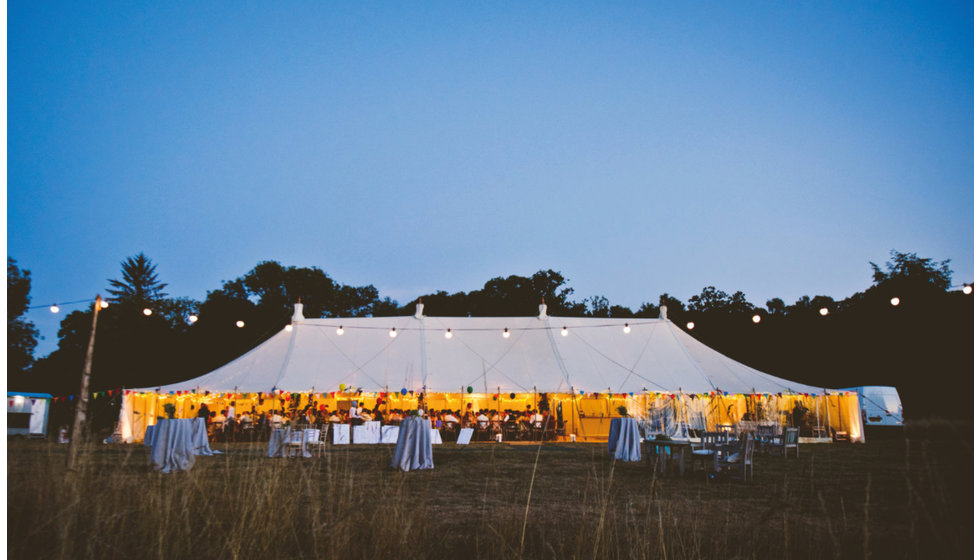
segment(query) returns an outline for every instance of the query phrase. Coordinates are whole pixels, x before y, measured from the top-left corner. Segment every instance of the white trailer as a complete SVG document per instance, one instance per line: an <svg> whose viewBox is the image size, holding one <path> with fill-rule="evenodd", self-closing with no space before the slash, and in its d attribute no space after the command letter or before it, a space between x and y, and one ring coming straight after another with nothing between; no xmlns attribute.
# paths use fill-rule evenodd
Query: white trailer
<svg viewBox="0 0 980 560"><path fill-rule="evenodd" d="M904 425L903 409L897 388L888 386L863 386L843 389L847 391L853 391L858 393L864 426L895 426L900 427Z"/></svg>
<svg viewBox="0 0 980 560"><path fill-rule="evenodd" d="M50 404L53 398L51 394L16 392L7 391L7 398L8 402L7 417L8 436L19 436L35 438L45 438L47 429Z"/></svg>

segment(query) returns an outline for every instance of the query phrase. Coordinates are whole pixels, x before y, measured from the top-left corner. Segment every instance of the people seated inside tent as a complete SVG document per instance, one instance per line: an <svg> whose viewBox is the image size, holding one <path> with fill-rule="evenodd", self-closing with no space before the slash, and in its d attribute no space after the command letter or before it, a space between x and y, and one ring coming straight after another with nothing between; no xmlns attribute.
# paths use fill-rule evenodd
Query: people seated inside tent
<svg viewBox="0 0 980 560"><path fill-rule="evenodd" d="M223 435L224 441L234 442L236 439L238 431L238 423L235 417L228 417L225 422L225 426L223 431Z"/></svg>
<svg viewBox="0 0 980 560"><path fill-rule="evenodd" d="M270 429L280 429L284 427L285 421L279 410L273 410L270 419Z"/></svg>
<svg viewBox="0 0 980 560"><path fill-rule="evenodd" d="M400 425L403 418L403 415L401 409L394 409L389 412L387 420L387 424L392 425Z"/></svg>
<svg viewBox="0 0 980 560"><path fill-rule="evenodd" d="M476 432L475 434L477 441L488 440L490 439L490 419L485 410L481 409L476 417Z"/></svg>

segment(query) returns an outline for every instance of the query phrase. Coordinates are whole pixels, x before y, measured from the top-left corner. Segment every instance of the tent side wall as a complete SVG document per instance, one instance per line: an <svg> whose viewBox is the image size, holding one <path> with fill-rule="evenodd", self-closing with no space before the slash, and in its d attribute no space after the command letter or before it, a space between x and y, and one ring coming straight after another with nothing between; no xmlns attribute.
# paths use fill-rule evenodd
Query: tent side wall
<svg viewBox="0 0 980 560"><path fill-rule="evenodd" d="M308 405L333 411L348 408L353 400L370 409L377 407L384 413L394 409L413 410L423 406L428 410L460 412L486 410L495 411L536 409L543 398L547 399L549 409L554 416L561 404L564 437L575 434L577 441L606 441L610 420L620 416L619 409L625 406L630 415L644 420L647 431L679 435L678 425L695 430L716 430L720 425L749 429L757 423L801 426L804 430L823 429L827 433L847 434L849 441L864 442L864 436L858 397L855 393L816 395L740 395L664 393L619 394L517 393L468 393L462 390L458 392L425 394L420 404L421 394L332 392L328 393L252 393L166 394L126 392L120 412L120 428L125 442L142 442L146 427L165 415L164 406L174 404L177 418L193 418L203 403L214 413L234 405L239 414L245 411L302 410Z"/></svg>

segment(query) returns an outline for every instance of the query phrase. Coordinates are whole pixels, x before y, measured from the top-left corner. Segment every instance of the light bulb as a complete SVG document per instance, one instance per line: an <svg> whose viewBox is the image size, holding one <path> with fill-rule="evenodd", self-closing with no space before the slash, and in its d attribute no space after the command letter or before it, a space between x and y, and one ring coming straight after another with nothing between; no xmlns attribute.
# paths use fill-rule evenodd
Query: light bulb
<svg viewBox="0 0 980 560"><path fill-rule="evenodd" d="M188 318L188 321L193 324L194 322L195 324L198 320L198 316L194 315L190 315Z"/></svg>
<svg viewBox="0 0 980 560"><path fill-rule="evenodd" d="M561 336L568 336L568 331L567 327L563 327L561 332Z"/></svg>
<svg viewBox="0 0 980 560"><path fill-rule="evenodd" d="M337 328L336 333L339 336L343 336L344 332L344 329L342 325Z"/></svg>
<svg viewBox="0 0 980 560"><path fill-rule="evenodd" d="M389 333L389 335L391 338L395 338L396 337L398 333L397 334L396 328L393 327Z"/></svg>
<svg viewBox="0 0 980 560"><path fill-rule="evenodd" d="M291 324L289 324L285 326L285 330L290 333L293 329L293 325Z"/></svg>
<svg viewBox="0 0 980 560"><path fill-rule="evenodd" d="M686 325L687 329L689 330L693 330L695 326L695 323L693 322L688 322Z"/></svg>
<svg viewBox="0 0 980 560"><path fill-rule="evenodd" d="M148 316L152 315L153 311L149 308L144 308L143 310L143 314L146 316Z"/></svg>
<svg viewBox="0 0 980 560"><path fill-rule="evenodd" d="M445 336L446 339L451 339L453 335L451 329L447 329Z"/></svg>
<svg viewBox="0 0 980 560"><path fill-rule="evenodd" d="M900 298L896 297L892 297L894 298L891 298L890 302L892 306L898 306L900 303Z"/></svg>
<svg viewBox="0 0 980 560"><path fill-rule="evenodd" d="M757 324L761 322L761 316L757 314L752 317L752 322Z"/></svg>
<svg viewBox="0 0 980 560"><path fill-rule="evenodd" d="M623 329L623 332L627 334L630 333L631 329L628 323L626 323Z"/></svg>
<svg viewBox="0 0 980 560"><path fill-rule="evenodd" d="M503 331L502 335L504 338L508 338L510 337L510 333L508 329L506 327Z"/></svg>
<svg viewBox="0 0 980 560"><path fill-rule="evenodd" d="M829 309L825 307L819 310L819 314L822 316L827 316L829 313Z"/></svg>
<svg viewBox="0 0 980 560"><path fill-rule="evenodd" d="M236 325L238 328L242 328L245 326L245 322L241 320L236 321Z"/></svg>
<svg viewBox="0 0 980 560"><path fill-rule="evenodd" d="M104 309L108 307L109 306L109 302L105 300L102 300L100 304L101 308Z"/></svg>
<svg viewBox="0 0 980 560"><path fill-rule="evenodd" d="M51 313L58 313L60 310L59 306L56 303L49 308Z"/></svg>
<svg viewBox="0 0 980 560"><path fill-rule="evenodd" d="M963 293L967 295L970 295L973 291L973 287L970 285L965 285L963 288Z"/></svg>

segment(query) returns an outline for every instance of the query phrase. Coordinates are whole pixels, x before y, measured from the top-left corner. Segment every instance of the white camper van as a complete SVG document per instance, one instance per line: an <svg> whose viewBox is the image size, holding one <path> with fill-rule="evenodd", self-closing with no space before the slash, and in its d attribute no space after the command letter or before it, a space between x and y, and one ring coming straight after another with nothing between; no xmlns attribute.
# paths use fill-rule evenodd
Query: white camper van
<svg viewBox="0 0 980 560"><path fill-rule="evenodd" d="M7 435L35 438L42 438L46 437L48 417L52 395L37 393L13 392L7 391L8 404L7 413Z"/></svg>
<svg viewBox="0 0 980 560"><path fill-rule="evenodd" d="M900 427L904 425L904 421L902 405L896 388L888 386L864 386L849 388L843 390L858 392L864 426L896 426Z"/></svg>

